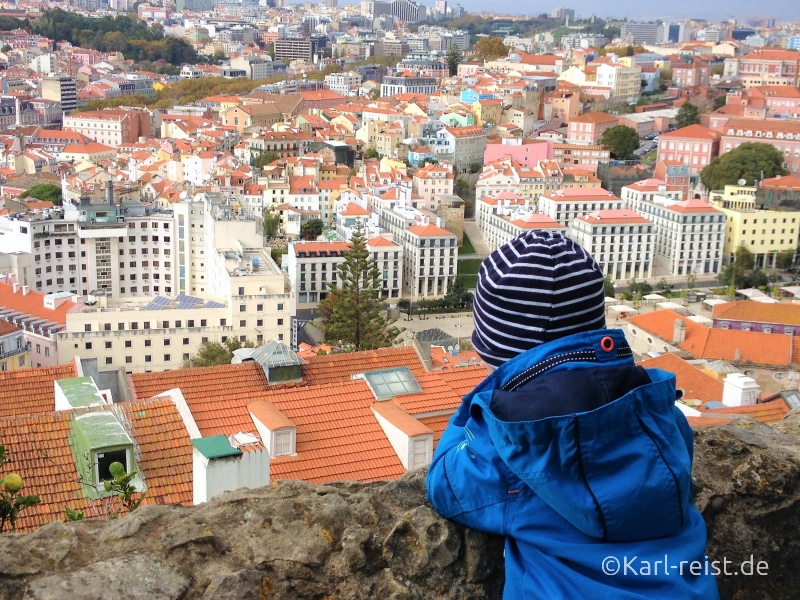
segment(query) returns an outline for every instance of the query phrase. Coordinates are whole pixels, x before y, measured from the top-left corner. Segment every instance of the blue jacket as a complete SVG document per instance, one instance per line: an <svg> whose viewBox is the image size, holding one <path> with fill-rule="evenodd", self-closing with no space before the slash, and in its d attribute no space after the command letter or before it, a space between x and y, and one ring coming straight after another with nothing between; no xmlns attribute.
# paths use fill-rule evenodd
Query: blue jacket
<svg viewBox="0 0 800 600"><path fill-rule="evenodd" d="M605 329L572 335L527 351L502 365L467 395L442 436L429 469L427 485L430 502L444 516L469 527L505 536L506 581L503 598L514 600L589 598L593 600L718 599L717 586L705 554L706 532L704 521L692 501L691 467L694 435L676 406L675 375L661 370L636 367L622 331Z"/></svg>

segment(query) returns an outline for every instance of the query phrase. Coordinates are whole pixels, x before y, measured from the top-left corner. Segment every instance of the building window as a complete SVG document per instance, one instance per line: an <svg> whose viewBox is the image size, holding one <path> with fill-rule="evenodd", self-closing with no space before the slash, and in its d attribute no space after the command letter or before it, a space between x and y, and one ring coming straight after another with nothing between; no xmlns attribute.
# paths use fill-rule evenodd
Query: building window
<svg viewBox="0 0 800 600"><path fill-rule="evenodd" d="M286 431L277 431L274 435L274 456L288 455L293 454L292 439L294 434L294 430L288 430Z"/></svg>
<svg viewBox="0 0 800 600"><path fill-rule="evenodd" d="M105 357L105 363L106 365L110 365L113 364L113 358L111 357Z"/></svg>
<svg viewBox="0 0 800 600"><path fill-rule="evenodd" d="M91 350L92 348L92 342L86 342L85 345L85 349L87 350Z"/></svg>
<svg viewBox="0 0 800 600"><path fill-rule="evenodd" d="M152 362L152 356L150 355L145 355L144 357L144 361L147 363Z"/></svg>
<svg viewBox="0 0 800 600"><path fill-rule="evenodd" d="M105 348L107 349L111 349L112 347L112 342L110 341L106 341L105 344Z"/></svg>

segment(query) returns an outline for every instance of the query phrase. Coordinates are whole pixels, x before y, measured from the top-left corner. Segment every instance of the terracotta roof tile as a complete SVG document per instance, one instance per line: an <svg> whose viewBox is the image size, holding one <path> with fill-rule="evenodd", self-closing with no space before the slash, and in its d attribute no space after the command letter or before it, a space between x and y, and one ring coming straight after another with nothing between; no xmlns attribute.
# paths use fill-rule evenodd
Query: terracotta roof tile
<svg viewBox="0 0 800 600"><path fill-rule="evenodd" d="M425 417L418 420L434 432L433 449L435 450L442 435L452 416L451 414L443 415L429 417Z"/></svg>
<svg viewBox="0 0 800 600"><path fill-rule="evenodd" d="M790 362L791 341L790 336L755 332L714 329L710 329L685 318L671 310L660 310L627 318L630 325L641 327L671 344L675 319L680 318L686 322L686 339L679 347L698 358L733 361L740 361L754 364L787 366Z"/></svg>
<svg viewBox="0 0 800 600"><path fill-rule="evenodd" d="M24 296L20 288L15 294L12 284L0 282L0 308L5 308L17 310L30 315L39 317L58 324L66 325L66 313L72 308L81 305L73 303L69 298L54 309L49 309L44 306L44 299L46 295L40 292L31 290Z"/></svg>
<svg viewBox="0 0 800 600"><path fill-rule="evenodd" d="M0 372L0 418L8 418L49 413L55 410L55 395L54 380L75 377L77 373L73 364L67 364L50 367L46 367Z"/></svg>
<svg viewBox="0 0 800 600"><path fill-rule="evenodd" d="M19 530L23 532L32 530L52 521L64 518L65 506L84 511L87 518L104 516L100 502L87 499L78 478L74 456L70 447L71 412L64 412L0 419L0 439L6 447L10 459L4 468L4 472L17 472L23 477L25 494L39 494L41 502L22 513L17 524ZM176 407L170 400L147 400L94 410L122 410L129 421L133 437L141 452L141 458L137 466L144 472L147 495L144 504L192 503L192 451L188 435Z"/></svg>
<svg viewBox="0 0 800 600"><path fill-rule="evenodd" d="M415 376L422 389L420 393L397 396L393 399L398 405L412 415L448 410L456 411L464 395L480 383L487 376L488 371L485 365L478 365L473 367L443 370Z"/></svg>
<svg viewBox="0 0 800 600"><path fill-rule="evenodd" d="M745 415L764 423L775 423L781 420L791 410L783 399L779 399L773 401L759 404L730 407L707 409L705 410L706 414L713 415Z"/></svg>
<svg viewBox="0 0 800 600"><path fill-rule="evenodd" d="M683 399L696 399L702 401L721 401L723 392L723 383L674 354L668 353L655 358L648 359L640 363L643 368L656 368L671 372L676 375L676 386L684 391Z"/></svg>
<svg viewBox="0 0 800 600"><path fill-rule="evenodd" d="M750 322L769 323L785 325L800 325L800 304L788 303L775 303L773 304L747 300L743 301L732 302L715 306L713 315L715 319L721 319Z"/></svg>
<svg viewBox="0 0 800 600"><path fill-rule="evenodd" d="M271 479L300 479L314 483L319 483L340 480L374 481L398 478L405 470L371 409L375 399L365 380L357 380L350 382L263 394L263 398L270 400L288 418L297 426L297 456L271 458Z"/></svg>
<svg viewBox="0 0 800 600"><path fill-rule="evenodd" d="M219 396L256 394L269 388L269 383L261 366L254 362L246 362L239 364L224 365L146 373L135 373L130 376L134 397L147 398L157 395L174 388L180 388L187 401L191 398L205 398L211 396Z"/></svg>
<svg viewBox="0 0 800 600"><path fill-rule="evenodd" d="M411 347L398 347L359 352L330 354L309 358L307 363L302 368L304 378L309 385L319 385L349 381L352 375L376 370L407 366L415 377L420 376L426 372L415 350Z"/></svg>

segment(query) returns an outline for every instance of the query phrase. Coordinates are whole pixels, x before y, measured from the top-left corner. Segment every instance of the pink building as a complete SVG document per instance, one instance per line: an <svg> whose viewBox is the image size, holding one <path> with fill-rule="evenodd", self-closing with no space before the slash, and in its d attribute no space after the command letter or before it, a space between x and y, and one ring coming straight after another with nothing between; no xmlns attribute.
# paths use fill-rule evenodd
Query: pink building
<svg viewBox="0 0 800 600"><path fill-rule="evenodd" d="M720 146L719 133L705 126L697 124L659 135L658 160L662 161L682 163L688 166L690 175L695 176L718 155Z"/></svg>
<svg viewBox="0 0 800 600"><path fill-rule="evenodd" d="M784 157L783 166L793 174L800 172L800 122L794 120L780 119L741 119L729 119L723 129L719 150L720 154L731 151L743 143L750 142L756 142L770 144L782 153Z"/></svg>
<svg viewBox="0 0 800 600"><path fill-rule="evenodd" d="M618 117L601 112L583 114L569 122L567 140L568 143L575 144L595 144L600 138L606 130L618 124Z"/></svg>
<svg viewBox="0 0 800 600"><path fill-rule="evenodd" d="M17 282L16 275L12 274L0 277L0 305L4 310L4 319L10 320L23 329L23 339L30 344L30 367L53 366L59 364L57 352L57 333L65 328L67 315L70 310L78 310L83 306L82 297L75 295L43 294Z"/></svg>
<svg viewBox="0 0 800 600"><path fill-rule="evenodd" d="M554 158L553 149L554 142L550 140L545 140L525 138L504 138L498 142L487 142L484 157L484 164L490 164L498 160L509 158L514 162L535 167L541 161Z"/></svg>
<svg viewBox="0 0 800 600"><path fill-rule="evenodd" d="M750 108L763 108L767 118L781 116L788 118L800 118L800 90L790 86L776 85L774 86L756 86L743 90L728 92L726 100L726 106L744 106Z"/></svg>

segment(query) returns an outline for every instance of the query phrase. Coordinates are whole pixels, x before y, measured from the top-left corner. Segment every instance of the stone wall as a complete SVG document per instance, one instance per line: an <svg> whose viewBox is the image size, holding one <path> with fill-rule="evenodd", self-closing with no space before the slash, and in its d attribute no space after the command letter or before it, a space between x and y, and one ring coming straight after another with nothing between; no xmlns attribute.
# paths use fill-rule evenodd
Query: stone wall
<svg viewBox="0 0 800 600"><path fill-rule="evenodd" d="M117 521L56 522L25 536L0 536L0 600L66 598L77 600L107 598L237 600L289 599L384 600L498 599L502 585L502 540L463 528L441 519L424 501L424 472L416 472L391 483L342 483L318 486L290 481L255 490L236 490L199 507L147 506ZM727 558L737 564L750 557L769 564L768 576L719 576L722 599L794 599L800 586L800 417L797 411L773 428L749 420L697 432L695 449L695 496L709 526L708 556L713 559Z"/></svg>

